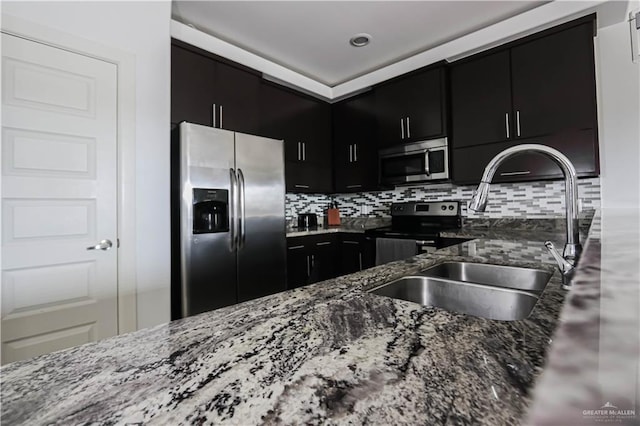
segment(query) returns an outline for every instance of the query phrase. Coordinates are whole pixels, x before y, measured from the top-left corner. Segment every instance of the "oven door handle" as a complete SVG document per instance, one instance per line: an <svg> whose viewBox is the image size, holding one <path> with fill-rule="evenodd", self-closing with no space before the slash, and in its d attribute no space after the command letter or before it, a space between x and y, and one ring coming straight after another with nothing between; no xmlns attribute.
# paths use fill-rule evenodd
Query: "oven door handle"
<svg viewBox="0 0 640 426"><path fill-rule="evenodd" d="M437 243L433 240L416 240L416 244L421 246L430 245L434 245Z"/></svg>
<svg viewBox="0 0 640 426"><path fill-rule="evenodd" d="M431 175L430 171L429 162L429 149L425 150L425 170L424 170L426 175L429 176Z"/></svg>

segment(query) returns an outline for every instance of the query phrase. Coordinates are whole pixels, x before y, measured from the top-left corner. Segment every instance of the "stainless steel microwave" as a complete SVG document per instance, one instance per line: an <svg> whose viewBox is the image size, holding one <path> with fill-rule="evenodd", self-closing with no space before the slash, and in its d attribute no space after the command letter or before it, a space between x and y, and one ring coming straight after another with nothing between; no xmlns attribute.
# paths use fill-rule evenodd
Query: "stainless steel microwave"
<svg viewBox="0 0 640 426"><path fill-rule="evenodd" d="M447 138L441 138L384 149L379 151L379 182L384 185L398 185L445 179L449 179L448 156L448 147Z"/></svg>

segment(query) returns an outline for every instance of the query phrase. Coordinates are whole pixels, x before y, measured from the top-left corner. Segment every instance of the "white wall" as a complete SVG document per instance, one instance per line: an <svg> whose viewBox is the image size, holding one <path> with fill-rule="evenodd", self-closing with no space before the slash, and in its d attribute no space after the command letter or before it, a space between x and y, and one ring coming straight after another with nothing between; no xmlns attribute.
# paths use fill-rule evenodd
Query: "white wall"
<svg viewBox="0 0 640 426"><path fill-rule="evenodd" d="M136 54L136 145L137 243L138 329L169 321L170 317L170 259L169 180L170 66L170 27L171 5L169 1L145 2L10 2L2 1L2 13L15 16L109 46Z"/></svg>
<svg viewBox="0 0 640 426"><path fill-rule="evenodd" d="M640 63L632 63L631 54L630 28L628 22L620 22L603 28L599 28L596 40L596 60L598 87L598 109L601 170L601 185L602 207L607 208L638 208L640 204ZM639 7L637 1L634 7Z"/></svg>

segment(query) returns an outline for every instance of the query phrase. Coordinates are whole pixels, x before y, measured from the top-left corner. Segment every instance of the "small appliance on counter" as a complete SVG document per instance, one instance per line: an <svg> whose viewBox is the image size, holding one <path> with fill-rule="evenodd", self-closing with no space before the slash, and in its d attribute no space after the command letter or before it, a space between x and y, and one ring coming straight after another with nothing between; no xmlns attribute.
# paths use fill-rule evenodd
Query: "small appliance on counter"
<svg viewBox="0 0 640 426"><path fill-rule="evenodd" d="M337 204L337 202L333 201L330 205L327 211L327 225L330 226L340 226L341 223L339 210Z"/></svg>
<svg viewBox="0 0 640 426"><path fill-rule="evenodd" d="M312 229L317 229L318 225L317 219L317 215L314 213L302 213L298 215L298 229L303 229L307 230Z"/></svg>
<svg viewBox="0 0 640 426"><path fill-rule="evenodd" d="M393 223L389 226L372 229L365 231L365 235L376 238L376 265L382 264L411 257L423 253L429 253L446 246L445 242L440 236L441 231L461 228L462 222L459 201L447 201L445 202L414 202L392 203L390 211Z"/></svg>

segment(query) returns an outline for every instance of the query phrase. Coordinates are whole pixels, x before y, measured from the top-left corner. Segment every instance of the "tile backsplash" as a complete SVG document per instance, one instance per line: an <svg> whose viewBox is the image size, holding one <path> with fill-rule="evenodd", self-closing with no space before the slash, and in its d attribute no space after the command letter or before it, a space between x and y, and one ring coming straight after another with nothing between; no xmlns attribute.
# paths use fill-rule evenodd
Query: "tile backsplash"
<svg viewBox="0 0 640 426"><path fill-rule="evenodd" d="M399 187L393 190L344 194L335 194L331 196L320 194L286 194L286 219L293 219L300 213L316 213L321 217L332 199L337 202L342 217L359 217L363 216L382 217L389 217L389 207L392 202L413 201L461 201L463 216L471 218L552 218L564 216L564 181L538 181L518 183L492 184L486 211L482 213L470 212L466 206L476 186L459 186L448 183ZM580 210L592 210L600 207L600 178L595 178L579 179L578 195L581 203Z"/></svg>

